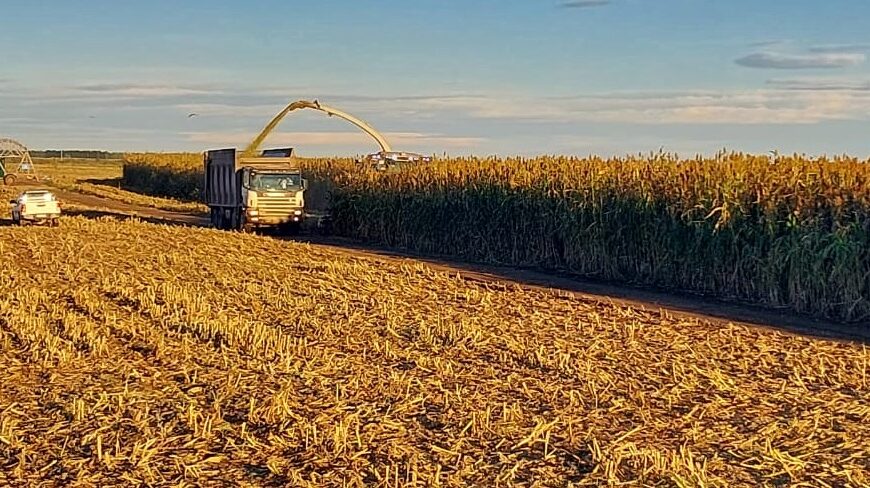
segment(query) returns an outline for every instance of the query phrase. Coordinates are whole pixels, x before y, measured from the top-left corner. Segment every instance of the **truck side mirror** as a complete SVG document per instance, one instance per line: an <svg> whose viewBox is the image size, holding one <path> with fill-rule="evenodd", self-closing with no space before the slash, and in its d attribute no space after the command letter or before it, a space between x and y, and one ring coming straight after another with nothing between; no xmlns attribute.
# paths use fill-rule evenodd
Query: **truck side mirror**
<svg viewBox="0 0 870 488"><path fill-rule="evenodd" d="M308 180L306 179L302 179L302 188L303 190L307 190L308 188Z"/></svg>

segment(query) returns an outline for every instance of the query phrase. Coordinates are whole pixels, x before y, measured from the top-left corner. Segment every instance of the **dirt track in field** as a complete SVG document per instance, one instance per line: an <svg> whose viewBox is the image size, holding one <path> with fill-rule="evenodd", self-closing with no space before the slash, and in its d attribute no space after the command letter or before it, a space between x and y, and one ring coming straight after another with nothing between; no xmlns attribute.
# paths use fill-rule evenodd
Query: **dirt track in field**
<svg viewBox="0 0 870 488"><path fill-rule="evenodd" d="M616 285L581 279L574 276L538 270L486 265L458 261L442 256L428 256L405 250L387 248L309 231L291 239L350 255L388 262L423 263L436 270L458 275L467 280L499 286L519 286L523 288L566 294L648 310L664 310L674 315L774 329L785 332L827 339L870 343L870 324L858 324L846 325L825 320L796 315L792 313L690 295ZM72 212L94 218L104 216L126 218L133 217L148 221L173 225L208 226L209 222L206 216L167 211L59 189L54 189L61 202L87 208Z"/></svg>

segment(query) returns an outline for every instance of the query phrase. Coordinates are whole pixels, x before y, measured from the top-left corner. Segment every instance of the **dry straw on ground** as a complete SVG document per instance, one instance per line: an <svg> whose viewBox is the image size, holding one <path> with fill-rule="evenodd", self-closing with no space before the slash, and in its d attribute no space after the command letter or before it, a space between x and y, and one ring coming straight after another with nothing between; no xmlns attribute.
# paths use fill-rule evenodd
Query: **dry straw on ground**
<svg viewBox="0 0 870 488"><path fill-rule="evenodd" d="M402 265L350 257L323 248L253 236L198 229L66 218L59 228L0 228L0 369L0 485L91 486L132 485L173 486L597 486L628 482L649 486L866 486L870 481L869 354L864 346L815 340L616 307L548 293L486 287L413 264Z"/></svg>

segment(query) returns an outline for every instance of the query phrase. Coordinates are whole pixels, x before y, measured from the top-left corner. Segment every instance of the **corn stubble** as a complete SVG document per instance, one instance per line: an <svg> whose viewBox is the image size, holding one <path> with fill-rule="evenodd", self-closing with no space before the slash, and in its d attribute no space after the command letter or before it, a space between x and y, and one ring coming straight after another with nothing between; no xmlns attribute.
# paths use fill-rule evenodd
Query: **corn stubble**
<svg viewBox="0 0 870 488"><path fill-rule="evenodd" d="M870 481L870 408L867 404L869 353L860 345L814 340L732 325L716 324L541 292L476 284L418 265L358 258L324 248L245 235L132 222L92 221L66 217L59 228L0 228L0 288L0 476L3 485L296 486L595 486L631 483L647 486L866 486Z"/></svg>

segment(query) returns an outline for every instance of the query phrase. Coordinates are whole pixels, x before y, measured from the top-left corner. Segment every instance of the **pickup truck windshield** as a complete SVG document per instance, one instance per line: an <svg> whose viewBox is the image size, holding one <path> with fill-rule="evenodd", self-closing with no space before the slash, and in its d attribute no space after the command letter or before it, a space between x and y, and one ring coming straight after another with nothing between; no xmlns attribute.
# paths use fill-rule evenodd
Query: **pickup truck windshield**
<svg viewBox="0 0 870 488"><path fill-rule="evenodd" d="M280 191L297 190L302 187L301 176L299 174L253 173L250 179L250 189L257 191Z"/></svg>

